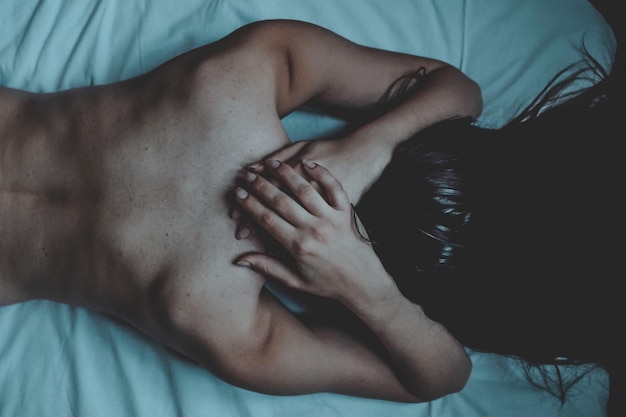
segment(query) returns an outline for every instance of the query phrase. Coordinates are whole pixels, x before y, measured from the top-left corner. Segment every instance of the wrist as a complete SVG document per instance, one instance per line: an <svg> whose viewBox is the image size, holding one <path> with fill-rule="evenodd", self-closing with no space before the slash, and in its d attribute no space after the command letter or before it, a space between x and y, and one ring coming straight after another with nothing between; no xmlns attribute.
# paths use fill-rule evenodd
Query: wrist
<svg viewBox="0 0 626 417"><path fill-rule="evenodd" d="M349 297L342 299L343 304L358 316L367 321L376 317L379 317L384 320L386 316L393 315L395 310L399 304L406 300L391 277L383 270L382 272L369 274L372 278L368 280L362 278L361 282L370 282L369 284L361 286L350 292Z"/></svg>
<svg viewBox="0 0 626 417"><path fill-rule="evenodd" d="M400 141L391 140L390 132L386 131L380 131L373 125L366 125L355 131L345 138L347 146L353 149L352 153L356 155L360 161L367 163L368 169L374 168L384 168L391 159L395 148Z"/></svg>
<svg viewBox="0 0 626 417"><path fill-rule="evenodd" d="M380 136L372 135L370 131L361 131L352 132L352 134L344 138L344 146L347 151L342 155L344 165L351 167L353 172L359 172L354 177L357 182L353 190L348 189L350 201L356 204L382 174L386 167L391 161L395 147L395 144L382 140Z"/></svg>
<svg viewBox="0 0 626 417"><path fill-rule="evenodd" d="M361 303L355 304L352 310L367 327L380 337L391 334L404 334L409 330L421 329L420 332L432 330L433 322L425 313L420 305L414 303L408 299L396 288L391 288L386 292L381 291L376 297L371 297L368 302L363 299Z"/></svg>

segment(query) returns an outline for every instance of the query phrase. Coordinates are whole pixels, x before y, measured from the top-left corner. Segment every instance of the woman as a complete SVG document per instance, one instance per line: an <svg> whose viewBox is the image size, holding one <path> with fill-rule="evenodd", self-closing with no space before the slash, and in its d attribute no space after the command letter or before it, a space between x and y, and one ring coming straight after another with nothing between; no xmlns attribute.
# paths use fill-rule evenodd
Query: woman
<svg viewBox="0 0 626 417"><path fill-rule="evenodd" d="M622 138L615 74L609 77L589 56L589 64L605 79L589 90L567 100L559 95L574 78L554 85L534 105L500 130L481 129L462 119L443 122L423 130L399 146L384 173L364 195L356 209L368 240L362 239L358 223L354 224L348 196L331 174L307 159L297 171L284 164L270 172L295 195L293 199L259 175L247 186L251 194L239 192L239 203L246 213L288 250L294 259L289 268L274 257L256 253L241 255L238 263L260 271L293 288L342 301L343 287L357 290L381 274L373 254L374 249L402 295L424 308L425 313L446 327L463 345L479 350L518 357L528 367L530 380L553 391L562 400L579 375L560 377L558 364L597 364L608 370L611 378L610 416L623 413L624 373L621 356L625 350L621 320L625 314L619 288L622 225L624 172L620 149ZM558 372L546 372L554 364ZM395 288L388 293L396 297Z"/></svg>
<svg viewBox="0 0 626 417"><path fill-rule="evenodd" d="M241 252L266 250L260 239L234 240L228 210L239 167L289 143L279 119L304 104L364 115L398 78L421 71L421 87L391 110L323 148L342 155L344 162L357 158L367 164L360 174L349 170L341 180L357 194L378 177L397 144L428 125L453 117L478 117L482 104L478 85L456 69L440 61L361 47L317 26L294 21L269 21L250 24L216 43L182 54L145 75L115 84L82 88L45 95L0 88L0 231L0 305L43 298L103 312L124 320L232 383L253 390L276 394L295 394L324 391L410 402L434 399L463 388L472 366L463 348L443 327L429 319L418 307L404 298L402 313L391 317L397 305L371 294L346 293L343 298L385 348L382 354L355 337L332 327L301 322L264 288L265 278L248 269L235 267L232 261ZM393 283L382 269L380 288Z"/></svg>

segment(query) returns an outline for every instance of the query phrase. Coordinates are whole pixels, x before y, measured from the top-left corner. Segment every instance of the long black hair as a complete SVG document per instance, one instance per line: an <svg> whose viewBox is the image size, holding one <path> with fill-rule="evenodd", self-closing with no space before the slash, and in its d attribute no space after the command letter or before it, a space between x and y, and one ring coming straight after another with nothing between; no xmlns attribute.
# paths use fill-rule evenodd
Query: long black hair
<svg viewBox="0 0 626 417"><path fill-rule="evenodd" d="M356 209L380 258L405 295L422 306L430 317L446 326L462 343L471 348L518 357L531 366L595 363L611 368L616 337L615 321L618 317L615 278L622 272L621 264L624 170L619 151L623 135L613 79L586 53L586 65L602 80L588 89L569 95L564 90L589 71L580 70L563 80L555 80L525 111L501 129L481 129L468 119L449 120L426 129L400 145L387 169L361 200ZM563 400L568 387L579 376L539 381ZM539 372L545 380L551 373Z"/></svg>

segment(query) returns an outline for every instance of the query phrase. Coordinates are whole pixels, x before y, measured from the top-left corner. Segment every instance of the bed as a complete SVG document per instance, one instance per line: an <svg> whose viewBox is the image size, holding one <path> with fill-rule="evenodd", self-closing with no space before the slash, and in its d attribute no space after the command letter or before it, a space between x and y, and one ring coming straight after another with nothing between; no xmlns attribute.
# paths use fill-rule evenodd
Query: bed
<svg viewBox="0 0 626 417"><path fill-rule="evenodd" d="M602 15L586 0L341 0L78 0L3 0L0 9L0 85L40 92L56 91L79 86L114 82L148 71L169 58L200 45L215 41L243 24L262 19L288 18L314 22L364 45L440 58L460 68L481 85L486 106L477 124L497 128L521 111L559 70L580 60L581 42L607 71L614 62L617 45L615 35ZM0 308L0 417L90 416L208 416L231 417L308 416L515 417L530 416L605 417L609 375L597 368L583 374L563 405L556 397L530 384L514 359L469 350L475 368L465 391L425 404L403 404L324 393L289 397L270 396L244 390L228 384L120 322L95 312L46 301L35 301ZM343 121L303 111L291 114L282 121L292 140L322 136L341 128ZM298 301L282 295L289 307L298 312ZM595 81L591 78L571 88L582 88ZM563 372L581 372L573 368Z"/></svg>

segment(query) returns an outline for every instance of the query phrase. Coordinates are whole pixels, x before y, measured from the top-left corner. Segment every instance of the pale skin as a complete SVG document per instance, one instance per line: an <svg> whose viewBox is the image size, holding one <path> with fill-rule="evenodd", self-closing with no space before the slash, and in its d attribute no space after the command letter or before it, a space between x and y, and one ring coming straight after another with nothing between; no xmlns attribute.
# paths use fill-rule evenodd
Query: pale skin
<svg viewBox="0 0 626 417"><path fill-rule="evenodd" d="M348 219L350 201L355 202L382 171L395 145L426 126L451 117L477 116L481 110L480 91L474 82L454 68L436 60L364 48L319 27L298 22L276 21L251 24L213 44L190 51L137 78L113 84L40 95L0 87L0 306L42 298L115 315L233 384L270 394L289 395L324 391L407 402L431 400L464 388L472 366L462 347L443 327L427 318L419 307L403 299L367 244L358 240ZM329 270L299 257L302 281L284 278L288 284L312 282L300 289L338 299L370 328L388 352L384 359L360 340L334 328L308 325L299 320L264 288L265 277L256 271L266 261L262 238L234 239L236 226L228 216L238 183L248 178L241 169L269 154L289 162L265 168L285 184L309 174L337 200L333 220L345 236L332 236L366 260L368 267L334 262ZM424 87L391 112L338 140L291 145L279 119L303 105L334 106L357 112L370 108L395 80L422 67L427 71ZM298 163L303 157L321 163L309 168ZM257 174L249 187L270 183ZM278 264L270 264L274 278L288 277L276 269ZM324 167L328 167L343 184L343 188ZM323 217L329 213L326 207L318 213Z"/></svg>

